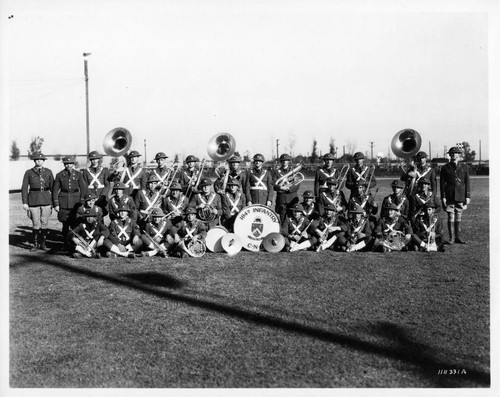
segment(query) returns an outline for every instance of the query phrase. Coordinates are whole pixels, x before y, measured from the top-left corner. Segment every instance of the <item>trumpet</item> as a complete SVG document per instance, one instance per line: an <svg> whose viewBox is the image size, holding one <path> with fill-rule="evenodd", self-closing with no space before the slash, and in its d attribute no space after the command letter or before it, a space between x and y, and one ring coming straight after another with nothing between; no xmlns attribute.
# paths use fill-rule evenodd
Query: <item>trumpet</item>
<svg viewBox="0 0 500 397"><path fill-rule="evenodd" d="M302 168L302 164L299 164L299 165L287 173L276 180L275 184L281 187L294 186L300 184L304 179L304 178L303 174L299 172Z"/></svg>

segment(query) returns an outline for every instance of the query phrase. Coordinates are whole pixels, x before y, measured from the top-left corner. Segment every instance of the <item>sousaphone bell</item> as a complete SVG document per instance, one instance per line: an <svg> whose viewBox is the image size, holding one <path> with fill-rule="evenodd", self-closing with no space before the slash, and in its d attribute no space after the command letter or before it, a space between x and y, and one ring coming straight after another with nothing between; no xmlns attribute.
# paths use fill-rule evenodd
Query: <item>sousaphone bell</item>
<svg viewBox="0 0 500 397"><path fill-rule="evenodd" d="M415 155L420 149L422 141L420 134L416 131L412 129L403 129L396 134L393 138L391 142L391 150L397 157L402 158L409 158Z"/></svg>

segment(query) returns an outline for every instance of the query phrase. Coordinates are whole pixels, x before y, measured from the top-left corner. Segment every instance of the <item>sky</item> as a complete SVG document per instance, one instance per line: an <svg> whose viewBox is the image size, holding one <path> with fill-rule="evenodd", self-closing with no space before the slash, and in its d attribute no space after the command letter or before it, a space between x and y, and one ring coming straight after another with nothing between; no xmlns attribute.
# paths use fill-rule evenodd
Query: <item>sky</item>
<svg viewBox="0 0 500 397"><path fill-rule="evenodd" d="M313 140L317 140L319 152L326 153L332 138L340 153L361 151L371 156L371 141L374 155L393 156L390 147L395 133L406 128L415 129L422 137L422 150L442 158L445 149L467 140L482 158L489 159L489 101L488 15L478 7L462 13L443 6L441 10L411 7L412 2L395 2L392 7L382 8L346 6L346 2L306 1L126 1L23 0L4 4L3 11L12 16L3 27L7 34L8 96L10 141L14 140L25 155L33 137L44 137L44 154L86 154L85 88L82 52L88 52L90 127L90 150L103 150L102 143L107 132L116 127L126 127L132 134L132 148L144 155L144 139L148 160L161 150L172 158L177 153L183 158L189 154L207 158L207 143L213 135L222 132L230 133L236 140L236 150L242 154L262 153L267 159L276 154L276 140L279 139L279 153L306 154L311 152Z"/></svg>

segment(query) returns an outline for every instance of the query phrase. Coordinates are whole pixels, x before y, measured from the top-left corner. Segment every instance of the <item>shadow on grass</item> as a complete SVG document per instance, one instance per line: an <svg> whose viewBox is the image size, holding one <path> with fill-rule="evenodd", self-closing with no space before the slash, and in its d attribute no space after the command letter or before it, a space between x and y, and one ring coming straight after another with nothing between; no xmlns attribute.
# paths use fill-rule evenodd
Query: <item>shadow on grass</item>
<svg viewBox="0 0 500 397"><path fill-rule="evenodd" d="M161 290L150 287L150 285L172 288L180 288L184 283L173 278L154 272L117 275L110 275L89 269L75 266L57 261L55 256L39 257L40 262L87 277L106 281L113 284L140 291L157 297L190 305L263 326L270 327L339 345L344 348L375 355L406 363L415 367L415 372L421 376L426 378L436 387L488 387L490 383L490 373L471 368L465 362L459 363L452 353L420 342L402 327L390 322L381 322L375 325L371 330L373 334L384 337L389 343L378 343L365 341L359 337L320 328L281 318L254 310L249 310L182 294L182 288L179 292ZM438 370L465 368L468 375L460 376L438 375ZM20 260L29 260L33 258L25 255L19 255ZM438 355L447 357L447 359L438 359Z"/></svg>
<svg viewBox="0 0 500 397"><path fill-rule="evenodd" d="M30 249L32 242L32 226L17 226L14 234L9 234L9 245L12 246L24 249ZM62 234L60 230L48 229L47 236L47 245L55 252L59 250L63 246L62 239Z"/></svg>

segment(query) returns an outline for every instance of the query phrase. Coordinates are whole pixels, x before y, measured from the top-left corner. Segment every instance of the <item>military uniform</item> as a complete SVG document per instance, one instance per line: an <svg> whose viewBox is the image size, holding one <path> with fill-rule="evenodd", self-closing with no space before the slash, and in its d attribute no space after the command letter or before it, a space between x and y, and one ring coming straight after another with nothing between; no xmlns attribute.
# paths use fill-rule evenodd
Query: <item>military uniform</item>
<svg viewBox="0 0 500 397"><path fill-rule="evenodd" d="M147 189L142 189L136 194L135 199L135 205L139 212L139 218L138 222L140 226L143 226L145 222L149 217L151 211L156 208L162 208L163 202L163 198L159 190L155 189L155 185L158 181L155 175L151 175L147 181Z"/></svg>
<svg viewBox="0 0 500 397"><path fill-rule="evenodd" d="M81 257L83 255L88 257L92 256L96 258L100 256L97 250L101 247L104 247L104 240L109 237L109 230L101 221L97 219L97 209L101 209L97 206L82 212L82 222L68 233L68 239L73 240L76 245L74 248L75 252L73 256L77 258ZM83 240L91 249L89 250L79 244L77 240ZM95 222L91 223L86 220L90 217L96 218ZM80 236L76 240L74 239L75 235ZM95 251L93 255L91 250Z"/></svg>
<svg viewBox="0 0 500 397"><path fill-rule="evenodd" d="M150 249L147 251L143 252L141 256L153 256L157 254L164 257L167 253L171 245L167 240L167 231L171 229L173 225L170 219L162 219L165 215L161 209L158 208L151 211L150 221L145 224L144 232L141 237L145 247Z"/></svg>
<svg viewBox="0 0 500 397"><path fill-rule="evenodd" d="M142 245L140 228L134 220L127 216L124 220L120 217L115 219L110 223L109 228L110 234L108 239L104 243L105 245L112 254L128 257L134 257L133 252L139 251ZM118 213L125 211L130 213L130 208L122 206L118 208Z"/></svg>
<svg viewBox="0 0 500 397"><path fill-rule="evenodd" d="M426 185L430 187L430 180L426 177L422 177L419 181L418 186L417 193L409 198L410 212L410 218L413 222L417 217L424 215L423 209L425 204L434 204L436 213L440 211L440 205L438 197L437 192L430 190L424 190L423 185Z"/></svg>
<svg viewBox="0 0 500 397"><path fill-rule="evenodd" d="M250 194L249 189L247 172L241 169L237 168L236 164L241 163L241 158L237 156L232 156L228 159L229 169L225 171L228 172L227 180L238 180L241 192L244 194L246 200L250 200ZM225 175L220 175L214 183L214 188L215 192L222 195L226 193L223 187Z"/></svg>
<svg viewBox="0 0 500 397"><path fill-rule="evenodd" d="M355 251L366 251L370 249L372 244L372 227L367 217L363 215L364 211L360 205L354 203L350 205L349 212L349 218L341 222L340 226L344 233L338 236L337 243L338 248L342 251L352 252Z"/></svg>
<svg viewBox="0 0 500 397"><path fill-rule="evenodd" d="M117 182L114 186L115 193L119 190L123 192L123 196L119 196L117 192L110 198L109 203L109 216L111 221L118 218L118 209L121 207L126 207L130 210L129 215L132 220L137 221L138 216L138 212L136 207L135 202L131 197L125 194L125 186L122 182Z"/></svg>
<svg viewBox="0 0 500 397"><path fill-rule="evenodd" d="M213 228L218 224L219 219L222 215L222 211L221 196L212 191L205 192L203 188L207 186L211 186L212 182L208 179L205 178L200 181L199 188L202 190L194 196L190 201L189 206L196 208L200 212L204 212L206 217L208 218L211 216L208 212L214 210L213 214L215 217L215 219L211 221L205 221L209 230ZM200 215L198 212L198 218Z"/></svg>
<svg viewBox="0 0 500 397"><path fill-rule="evenodd" d="M199 162L199 159L192 155L187 156L185 161L187 166L188 167L181 171L179 178L179 182L182 187L182 191L188 198L190 200L194 194L198 193L199 191L197 186L195 186L198 181L204 178L203 171L194 167L194 163Z"/></svg>
<svg viewBox="0 0 500 397"><path fill-rule="evenodd" d="M170 189L170 193L164 200L163 205L165 210L167 214L174 224L180 222L182 219L182 215L184 211L187 207L189 203L188 199L182 192L182 188L180 184L176 182L172 182ZM174 191L178 191L178 196L174 198Z"/></svg>
<svg viewBox="0 0 500 397"><path fill-rule="evenodd" d="M407 196L403 194L404 184L399 180L395 180L390 184L393 189L393 193L385 197L382 202L382 210L380 216L383 217L387 215L386 210L389 204L394 203L397 207L400 214L404 219L409 220L410 208L410 204L409 200Z"/></svg>
<svg viewBox="0 0 500 397"><path fill-rule="evenodd" d="M167 186L171 171L166 165L164 161L168 158L164 152L158 152L155 156L154 160L159 164L156 168L149 170L146 176L148 179L152 176L156 177L162 188Z"/></svg>
<svg viewBox="0 0 500 397"><path fill-rule="evenodd" d="M413 233L412 237L414 249L417 250L424 251L435 250L443 252L445 250L444 245L448 243L444 236L444 229L442 220L438 216L433 213L430 217L426 208L438 208L435 203L429 202L423 206L425 214L416 218L412 223L412 227Z"/></svg>
<svg viewBox="0 0 500 397"><path fill-rule="evenodd" d="M303 209L303 213L311 222L319 217L319 213L318 212L317 207L314 201L315 197L312 191L307 190L303 193L302 198L303 196L303 201L301 204L304 210Z"/></svg>
<svg viewBox="0 0 500 397"><path fill-rule="evenodd" d="M295 251L307 249L315 245L317 240L311 232L313 232L308 229L315 224L303 215L303 208L301 204L297 203L291 206L289 210L291 212L290 216L287 212L281 225L280 232L285 237L285 242L284 251ZM297 219L294 214L299 212L301 216Z"/></svg>
<svg viewBox="0 0 500 397"><path fill-rule="evenodd" d="M87 185L87 192L93 194L97 197L96 205L101 208L104 216L107 214L108 196L110 188L110 183L109 179L111 174L108 168L98 165L94 166L95 161L100 159L104 156L95 151L89 153L88 157L91 162L91 166L83 170L82 171L83 179Z"/></svg>
<svg viewBox="0 0 500 397"><path fill-rule="evenodd" d="M46 159L44 155L40 153L34 155L32 159L35 161L35 167L26 171L23 178L21 193L23 208L28 211L29 216L33 224L33 242L32 251L41 248L47 250L46 243L48 221L51 213L52 199L52 192L54 181L53 173L50 169L42 167L43 163Z"/></svg>
<svg viewBox="0 0 500 397"><path fill-rule="evenodd" d="M187 245L191 240L196 239L204 243L207 235L207 227L203 222L195 218L196 213L196 209L192 207L187 207L184 214L187 218L175 224L169 231L167 239L172 243L172 254L183 257L187 255L181 247L180 242L183 242ZM192 217L192 221L188 219L188 216Z"/></svg>
<svg viewBox="0 0 500 397"><path fill-rule="evenodd" d="M365 217L368 217L369 222L372 229L374 228L377 221L375 216L378 211L378 205L374 199L371 193L365 194L365 181L357 181L349 199L348 206L349 207L355 204L359 205L363 209Z"/></svg>
<svg viewBox="0 0 500 397"><path fill-rule="evenodd" d="M373 234L375 238L373 250L378 251L390 251L389 248L384 246L383 242L394 232L401 232L405 237L405 245L402 250L407 250L413 232L410 224L402 217L397 215L391 219L390 214L390 210L398 212L397 204L391 203L385 208L386 216L380 218L378 221Z"/></svg>
<svg viewBox="0 0 500 397"><path fill-rule="evenodd" d="M319 197L317 205L318 212L321 217L324 213L325 206L333 206L336 212L344 214L346 213L348 205L347 201L343 192L338 186L338 181L334 178L328 178L327 183L328 189L322 191ZM332 186L335 186L335 188L332 192Z"/></svg>
<svg viewBox="0 0 500 397"><path fill-rule="evenodd" d="M284 168L283 163L291 161L290 155L284 154L280 156L280 161L282 162L282 166L276 170L276 172L273 185L276 192L276 205L275 210L280 218L280 222L284 221L287 210L294 205L299 203L298 192L300 188L300 183L290 185L286 180L280 184L276 183L279 179L291 171L293 171L291 167Z"/></svg>
<svg viewBox="0 0 500 397"><path fill-rule="evenodd" d="M232 232L235 220L239 212L246 206L246 202L245 195L241 192L237 190L235 193L228 191L221 195L222 213L221 219L221 223L228 231ZM236 179L229 179L227 184L229 189L229 186L235 186L240 187L240 182Z"/></svg>
<svg viewBox="0 0 500 397"><path fill-rule="evenodd" d="M74 226L76 213L76 207L83 202L83 198L87 190L87 186L83 178L82 173L74 169L68 167L57 174L55 178L52 193L53 205L56 210L58 210L58 219L62 224L62 230L63 238L66 242L66 236L69 230L70 226ZM64 157L63 162L65 166L69 164L74 164L74 159L70 157Z"/></svg>
<svg viewBox="0 0 500 397"><path fill-rule="evenodd" d="M315 225L311 226L312 232L316 234L318 238L317 247L316 251L320 251L324 249L336 250L340 247L339 238L344 236L347 230L345 221L336 211L336 207L332 205L326 205L324 208L324 215L315 221ZM326 243L326 247L322 245Z"/></svg>
<svg viewBox="0 0 500 397"><path fill-rule="evenodd" d="M407 196L410 197L414 195L417 191L418 187L418 183L420 179L424 177L428 178L432 192L437 192L437 184L436 173L434 169L427 163L423 164L423 160L428 158L427 153L420 151L415 156L416 163L408 168L407 172L403 172L400 179L407 183Z"/></svg>
<svg viewBox="0 0 500 397"><path fill-rule="evenodd" d="M271 172L262 168L255 167L247 171L247 175L249 195L249 201L247 196L247 203L265 205L271 204L273 192L273 178ZM256 154L253 158L254 164L257 162L263 163L265 161L263 156L260 154Z"/></svg>
<svg viewBox="0 0 500 397"><path fill-rule="evenodd" d="M346 176L346 182L345 187L351 191L351 197L357 195L357 182L364 182L368 184L370 177L370 167L361 163L365 156L360 152L356 152L353 157L357 164L349 169ZM370 185L369 189L376 187L376 179L374 174L371 178Z"/></svg>
<svg viewBox="0 0 500 397"><path fill-rule="evenodd" d="M130 196L134 198L138 191L145 188L146 184L147 178L146 172L138 162L131 164L132 158L137 158L141 156L140 153L134 150L132 151L126 156L129 164L123 171L111 175L113 182L120 182L124 183L125 187L125 194Z"/></svg>
<svg viewBox="0 0 500 397"><path fill-rule="evenodd" d="M97 204L91 202L98 198L92 193L87 193L84 197L84 204L77 207L76 218L78 223L85 222L84 216L85 212L91 210L95 211L95 215L98 221L102 222L104 215L103 211L101 207L97 206ZM92 203L93 206L89 205Z"/></svg>
<svg viewBox="0 0 500 397"><path fill-rule="evenodd" d="M327 180L330 178L338 179L338 173L337 169L333 167L334 156L330 153L328 153L323 156L324 163L326 164L321 167L317 168L315 173L314 186L314 193L316 197L319 197L323 191L327 190Z"/></svg>
<svg viewBox="0 0 500 397"><path fill-rule="evenodd" d="M461 230L461 223L462 211L467 208L470 201L470 184L469 167L464 163L459 163L458 156L461 152L457 147L452 147L448 152L451 158L450 162L441 167L440 176L440 191L443 207L447 213L448 217L448 229L451 242L461 243L465 243L460 236Z"/></svg>

